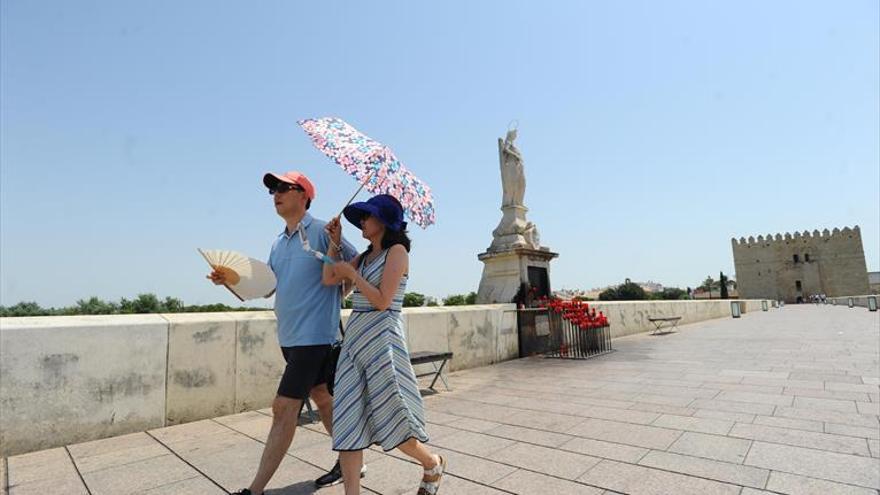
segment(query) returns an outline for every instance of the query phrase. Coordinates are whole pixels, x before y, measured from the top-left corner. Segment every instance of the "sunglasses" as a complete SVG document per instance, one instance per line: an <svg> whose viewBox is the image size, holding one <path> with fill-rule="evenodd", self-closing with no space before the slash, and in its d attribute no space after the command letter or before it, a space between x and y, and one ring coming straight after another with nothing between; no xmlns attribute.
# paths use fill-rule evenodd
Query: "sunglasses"
<svg viewBox="0 0 880 495"><path fill-rule="evenodd" d="M269 195L274 195L277 193L285 193L292 190L303 192L304 190L303 188L297 185L291 184L284 182L279 182L273 186L268 188Z"/></svg>

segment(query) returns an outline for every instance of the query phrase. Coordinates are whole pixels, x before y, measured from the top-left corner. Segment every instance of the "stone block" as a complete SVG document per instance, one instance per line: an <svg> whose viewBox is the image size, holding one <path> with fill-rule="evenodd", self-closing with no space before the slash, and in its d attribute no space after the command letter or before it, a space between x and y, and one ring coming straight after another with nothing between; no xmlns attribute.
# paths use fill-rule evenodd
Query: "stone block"
<svg viewBox="0 0 880 495"><path fill-rule="evenodd" d="M93 495L126 495L133 494L179 481L199 476L198 472L177 457L170 454L151 458L128 464L124 464L93 472L83 474L83 478Z"/></svg>
<svg viewBox="0 0 880 495"><path fill-rule="evenodd" d="M649 452L648 449L615 443L579 437L575 437L558 447L562 450L575 452L595 457L616 460L633 464L637 463L641 458Z"/></svg>
<svg viewBox="0 0 880 495"><path fill-rule="evenodd" d="M806 495L810 494L823 495L876 495L878 491L867 488L864 488L813 478L775 471L770 474L770 478L766 488L775 492L796 495Z"/></svg>
<svg viewBox="0 0 880 495"><path fill-rule="evenodd" d="M168 322L159 315L120 315L107 316L0 318L0 454L9 455L164 426L166 382L165 377L168 334Z"/></svg>
<svg viewBox="0 0 880 495"><path fill-rule="evenodd" d="M639 464L669 471L676 472L713 480L757 488L763 488L769 476L768 470L713 460L665 452L652 451L638 462Z"/></svg>
<svg viewBox="0 0 880 495"><path fill-rule="evenodd" d="M749 439L795 446L808 447L816 449L865 456L870 456L867 444L863 438L843 436L799 430L751 424L736 424L728 435L732 437Z"/></svg>
<svg viewBox="0 0 880 495"><path fill-rule="evenodd" d="M236 330L235 351L236 366L235 371L235 395L234 412L254 410L270 406L276 394L279 381L285 368L285 362L280 349L277 336L277 324L273 312L247 312L236 314Z"/></svg>
<svg viewBox="0 0 880 495"><path fill-rule="evenodd" d="M817 432L821 432L825 431L822 422L786 418L770 416L756 416L752 423L759 425L801 430Z"/></svg>
<svg viewBox="0 0 880 495"><path fill-rule="evenodd" d="M166 424L172 425L230 414L234 411L235 393L235 367L236 315L228 313L186 313L164 315L169 322Z"/></svg>
<svg viewBox="0 0 880 495"><path fill-rule="evenodd" d="M464 454L441 448L437 448L433 450L438 454L443 456L447 460L448 472L452 475L474 481L479 483L492 484L516 471L516 467L503 464L479 457Z"/></svg>
<svg viewBox="0 0 880 495"><path fill-rule="evenodd" d="M880 488L880 464L876 459L791 446L759 442L754 443L744 464L766 469L790 473L876 489Z"/></svg>
<svg viewBox="0 0 880 495"><path fill-rule="evenodd" d="M748 452L751 444L750 440L730 438L721 436L689 432L685 432L667 451L695 457L699 457L737 464L742 463Z"/></svg>
<svg viewBox="0 0 880 495"><path fill-rule="evenodd" d="M571 440L573 437L569 435L511 425L502 425L495 428L484 432L489 435L542 446L551 447L557 447Z"/></svg>
<svg viewBox="0 0 880 495"><path fill-rule="evenodd" d="M581 476L590 468L599 463L601 459L580 454L562 451L555 449L522 443L518 443L512 446L499 450L488 456L491 460L564 479L574 480Z"/></svg>
<svg viewBox="0 0 880 495"><path fill-rule="evenodd" d="M601 487L623 493L634 495L652 495L665 494L688 495L738 495L741 487L732 485L641 466L626 464L608 460L604 460L584 474L579 480L594 486Z"/></svg>
<svg viewBox="0 0 880 495"><path fill-rule="evenodd" d="M656 426L681 430L721 435L725 435L733 426L733 422L714 419L710 419L669 415L663 415L650 424Z"/></svg>
<svg viewBox="0 0 880 495"><path fill-rule="evenodd" d="M509 448L516 443L515 441L493 437L476 433L464 431L456 434L443 437L431 443L440 447L479 457L487 458L493 453L500 450Z"/></svg>
<svg viewBox="0 0 880 495"><path fill-rule="evenodd" d="M665 450L682 435L681 431L649 426L631 424L595 419L589 419L568 430L567 434L588 438L654 449Z"/></svg>
<svg viewBox="0 0 880 495"><path fill-rule="evenodd" d="M524 495L529 495L541 493L551 493L555 495L601 495L606 492L600 489L572 481L565 480L526 470L519 470L492 485L509 492Z"/></svg>
<svg viewBox="0 0 880 495"><path fill-rule="evenodd" d="M448 326L449 348L455 354L450 371L488 365L496 362L497 331L501 323L501 312L490 309L472 309L481 307L477 306L448 313Z"/></svg>

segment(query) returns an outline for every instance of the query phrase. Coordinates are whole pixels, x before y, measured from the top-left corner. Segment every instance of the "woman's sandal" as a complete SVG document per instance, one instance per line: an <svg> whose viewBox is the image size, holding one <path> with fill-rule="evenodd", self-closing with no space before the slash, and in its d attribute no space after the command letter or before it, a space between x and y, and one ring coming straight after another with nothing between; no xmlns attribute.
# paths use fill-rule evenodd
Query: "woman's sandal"
<svg viewBox="0 0 880 495"><path fill-rule="evenodd" d="M437 495L441 480L446 471L446 459L442 456L438 456L440 460L438 464L433 468L428 470L424 470L424 474L417 495Z"/></svg>

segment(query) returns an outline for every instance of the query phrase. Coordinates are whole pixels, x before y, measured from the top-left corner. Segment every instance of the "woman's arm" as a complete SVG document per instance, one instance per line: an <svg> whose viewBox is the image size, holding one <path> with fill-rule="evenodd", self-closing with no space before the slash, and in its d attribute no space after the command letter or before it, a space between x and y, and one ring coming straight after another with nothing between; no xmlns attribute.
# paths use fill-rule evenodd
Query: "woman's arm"
<svg viewBox="0 0 880 495"><path fill-rule="evenodd" d="M396 245L389 249L382 277L379 287L373 286L355 270L340 266L337 275L352 280L359 290L377 310L384 311L390 307L403 275L408 269L408 254L402 245Z"/></svg>
<svg viewBox="0 0 880 495"><path fill-rule="evenodd" d="M335 217L325 226L324 231L325 239L327 247L327 256L337 262L333 264L323 263L322 270L322 284L328 286L337 285L345 280L337 276L333 266L337 263L344 262L342 254L338 248L342 247L342 228L340 222L339 217ZM353 262L357 262L356 258Z"/></svg>

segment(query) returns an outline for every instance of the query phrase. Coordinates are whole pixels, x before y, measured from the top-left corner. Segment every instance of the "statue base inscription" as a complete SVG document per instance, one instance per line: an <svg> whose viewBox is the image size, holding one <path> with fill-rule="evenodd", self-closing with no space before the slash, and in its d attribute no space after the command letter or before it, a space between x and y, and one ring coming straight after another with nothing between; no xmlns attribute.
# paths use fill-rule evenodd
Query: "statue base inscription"
<svg viewBox="0 0 880 495"><path fill-rule="evenodd" d="M483 273L477 295L477 304L509 303L515 300L524 284L528 287L536 288L539 295L549 295L550 291L549 279L550 261L559 256L548 249L514 248L504 251L487 251L478 255L478 259L484 263Z"/></svg>

